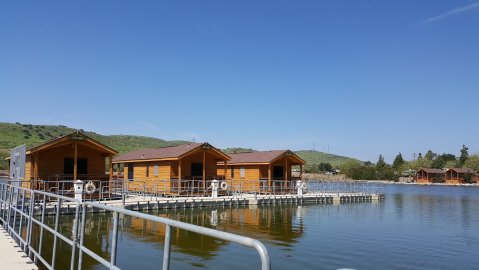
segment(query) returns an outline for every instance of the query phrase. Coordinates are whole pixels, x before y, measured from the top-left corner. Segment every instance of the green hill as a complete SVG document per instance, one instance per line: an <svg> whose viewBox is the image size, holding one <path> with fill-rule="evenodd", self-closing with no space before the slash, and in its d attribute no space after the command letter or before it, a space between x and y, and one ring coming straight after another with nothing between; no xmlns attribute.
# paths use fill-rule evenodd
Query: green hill
<svg viewBox="0 0 479 270"><path fill-rule="evenodd" d="M321 163L327 163L331 164L334 168L338 168L342 165L348 162L354 162L363 163L360 160L352 158L330 154L322 152L310 150L304 150L300 151L295 151L296 154L307 162L306 168L310 168L318 165Z"/></svg>
<svg viewBox="0 0 479 270"><path fill-rule="evenodd" d="M50 140L76 131L77 129L72 128L61 125L57 126L47 125L35 125L16 123L4 123L0 122L0 169L7 169L7 162L3 159L9 155L9 150L22 144L26 144L28 148ZM187 143L187 141L168 141L156 138L142 136L126 135L113 135L107 136L80 129L78 130L82 132L122 153L144 148L154 148L177 145ZM349 161L361 161L354 159L316 151L295 151L299 156L307 162L307 169L323 163L329 163L334 167L338 167ZM233 147L224 149L225 153L233 153L250 152L255 150L251 149Z"/></svg>
<svg viewBox="0 0 479 270"><path fill-rule="evenodd" d="M3 159L8 156L10 149L25 143L29 147L35 146L50 140L76 131L78 129L70 128L65 126L35 125L15 123L0 123L0 169L7 169L7 162ZM98 134L94 132L86 131L79 129L82 132L104 144L122 153L138 149L171 146L188 142L185 141L168 141L151 137L127 135L113 135L107 136Z"/></svg>

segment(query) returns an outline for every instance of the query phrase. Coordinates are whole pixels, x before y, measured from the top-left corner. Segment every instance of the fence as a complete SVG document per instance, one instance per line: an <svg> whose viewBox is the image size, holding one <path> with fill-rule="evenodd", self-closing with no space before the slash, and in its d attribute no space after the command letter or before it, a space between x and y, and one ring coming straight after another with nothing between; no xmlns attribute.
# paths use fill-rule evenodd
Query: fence
<svg viewBox="0 0 479 270"><path fill-rule="evenodd" d="M40 262L48 269L58 269L55 264L59 241L71 246L71 255L70 270L82 269L82 260L85 253L104 266L110 269L120 269L116 262L118 230L120 215L125 215L164 224L166 226L163 253L163 270L169 269L170 262L171 228L173 227L227 241L233 242L256 250L261 260L261 269L266 270L270 269L270 262L268 252L262 243L254 239L186 223L146 214L109 206L93 202L80 202L71 198L60 195L38 190L33 190L4 183L0 183L0 221L9 234L17 241L19 245L36 263ZM113 214L113 229L111 243L111 254L109 259L103 258L84 245L86 215L89 208L98 208ZM63 203L75 207L74 223L71 236L66 236L59 231L59 219ZM53 235L52 257L48 258L42 253L43 233L49 233ZM55 201L55 220L53 228L45 223L45 215L48 201ZM40 228L39 244L32 244L32 229L34 225Z"/></svg>
<svg viewBox="0 0 479 270"><path fill-rule="evenodd" d="M83 200L96 201L126 198L132 196L154 199L158 200L162 197L184 197L188 198L195 197L210 197L212 193L211 184L211 180L180 180L176 179L168 180L145 180L132 179L128 180L113 180L109 181L99 180L92 180L84 181L85 185ZM220 180L219 196L230 196L241 197L247 194L288 195L296 194L298 189L296 181L288 180L244 180L246 179L234 180ZM304 180L303 193L337 193L383 194L384 190L383 185L378 183L365 181L342 181ZM74 193L73 186L73 181L69 180L50 181L42 180L34 181L24 181L20 186L55 194L68 197L73 197Z"/></svg>

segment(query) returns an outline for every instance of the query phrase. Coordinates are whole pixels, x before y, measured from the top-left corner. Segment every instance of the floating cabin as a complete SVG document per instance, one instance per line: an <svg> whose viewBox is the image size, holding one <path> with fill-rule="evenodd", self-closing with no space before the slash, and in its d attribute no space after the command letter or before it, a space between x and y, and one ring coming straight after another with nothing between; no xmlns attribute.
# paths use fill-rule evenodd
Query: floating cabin
<svg viewBox="0 0 479 270"><path fill-rule="evenodd" d="M73 180L95 180L108 182L111 178L112 172L112 158L119 152L107 146L82 133L77 131L62 137L57 138L37 146L31 148L26 151L25 170L25 180L33 180L33 188L49 190L48 186L56 186L54 181ZM109 164L109 173L106 173L107 164ZM29 185L24 181L23 186ZM40 186L46 183L47 186Z"/></svg>
<svg viewBox="0 0 479 270"><path fill-rule="evenodd" d="M433 183L434 178L440 178L438 177L444 178L445 174L444 170L440 169L430 168L420 168L416 173L416 182L419 183Z"/></svg>
<svg viewBox="0 0 479 270"><path fill-rule="evenodd" d="M449 168L445 173L445 182L448 184L460 184L464 183L464 178L466 174L471 174L472 179L470 180L475 180L475 171L471 169L467 168Z"/></svg>
<svg viewBox="0 0 479 270"><path fill-rule="evenodd" d="M244 153L229 154L231 158L227 165L227 170L222 169L218 169L218 175L227 180L231 180L231 184L236 185L236 179L242 184L242 189L260 190L263 192L270 192L279 187L288 187L292 185L289 181L302 179L303 166L307 163L290 150L273 150L271 151L259 151ZM292 170L292 166L299 166L299 175L293 177ZM226 165L223 163L219 163L218 166L220 168Z"/></svg>
<svg viewBox="0 0 479 270"><path fill-rule="evenodd" d="M129 189L141 191L145 187L147 192L169 194L167 193L181 192L188 188L194 188L197 190L205 190L209 185L208 180L218 179L217 170L217 163L220 162L227 164L230 159L230 157L208 143L191 143L176 146L151 149L146 149L134 151L117 156L113 160L113 164L123 164L125 180L130 180Z"/></svg>

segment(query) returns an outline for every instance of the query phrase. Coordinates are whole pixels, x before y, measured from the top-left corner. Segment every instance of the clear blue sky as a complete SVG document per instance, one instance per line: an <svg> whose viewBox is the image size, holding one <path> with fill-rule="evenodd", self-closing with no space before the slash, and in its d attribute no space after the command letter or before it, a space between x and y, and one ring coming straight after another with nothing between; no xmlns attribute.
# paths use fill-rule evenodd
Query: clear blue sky
<svg viewBox="0 0 479 270"><path fill-rule="evenodd" d="M407 159L412 159L412 153L432 151L458 154L463 143L470 147L470 153L479 153L479 2L462 0L396 1L316 1L0 1L0 89L2 104L0 121L56 125L61 124L105 134L134 134L169 139L207 141L218 147L249 147L257 149L289 148L294 150L315 149L375 162L380 153L390 162L399 151Z"/></svg>

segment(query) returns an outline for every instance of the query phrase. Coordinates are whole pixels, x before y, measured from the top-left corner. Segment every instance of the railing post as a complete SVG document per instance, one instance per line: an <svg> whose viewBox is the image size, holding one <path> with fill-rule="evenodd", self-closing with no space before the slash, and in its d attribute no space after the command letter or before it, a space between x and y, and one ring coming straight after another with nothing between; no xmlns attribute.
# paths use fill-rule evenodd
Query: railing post
<svg viewBox="0 0 479 270"><path fill-rule="evenodd" d="M52 269L55 269L56 248L57 246L57 238L58 238L56 233L58 233L59 220L61 204L62 199L58 198L56 209L55 224L55 225L54 232L55 230L54 238L52 254Z"/></svg>
<svg viewBox="0 0 479 270"><path fill-rule="evenodd" d="M78 236L78 227L80 222L79 218L80 202L77 201L76 204L75 217L74 221L75 223L73 227L73 235L72 242L73 240L71 259L71 265L70 269L73 270L74 270L74 266L75 262L76 251Z"/></svg>
<svg viewBox="0 0 479 270"><path fill-rule="evenodd" d="M169 270L170 257L171 239L171 226L167 224L166 223L165 234L164 250L163 265L163 270Z"/></svg>
<svg viewBox="0 0 479 270"><path fill-rule="evenodd" d="M86 217L87 209L87 205L85 204L83 204L82 209L82 217L80 233L79 251L78 266L78 270L81 270L82 268L82 258L83 253L82 249L84 240L85 228Z"/></svg>
<svg viewBox="0 0 479 270"><path fill-rule="evenodd" d="M30 196L29 215L27 229L27 244L28 254L30 258L31 256L31 251L30 246L31 248L32 230L32 221L35 201L34 194L35 196L33 188L30 192Z"/></svg>
<svg viewBox="0 0 479 270"><path fill-rule="evenodd" d="M113 212L113 227L112 242L111 255L111 259L110 263L113 265L117 264L116 263L117 243L118 237L118 227L119 213L117 212Z"/></svg>

